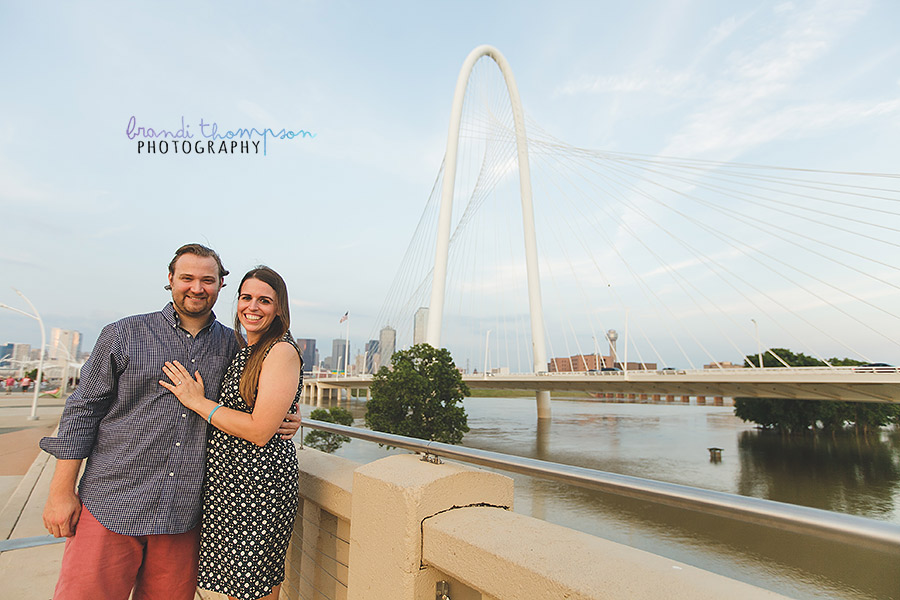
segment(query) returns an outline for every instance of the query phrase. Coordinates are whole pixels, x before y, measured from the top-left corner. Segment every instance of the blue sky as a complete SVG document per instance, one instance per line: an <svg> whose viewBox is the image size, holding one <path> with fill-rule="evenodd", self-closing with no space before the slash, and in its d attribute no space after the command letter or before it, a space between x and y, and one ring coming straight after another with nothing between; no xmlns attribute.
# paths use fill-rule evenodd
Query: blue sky
<svg viewBox="0 0 900 600"><path fill-rule="evenodd" d="M37 306L47 326L81 330L90 348L103 324L129 314L156 310L166 302L165 267L175 247L192 240L216 247L233 274L218 303L219 319L230 322L235 284L244 271L262 262L282 272L290 287L295 336L318 338L323 358L343 331L337 320L349 309L353 351L381 325L374 321L421 214L443 157L453 89L463 59L478 44L491 44L502 51L513 67L527 115L556 137L583 148L847 171L900 173L900 6L891 1L818 1L731 3L710 1L669 2L454 2L194 2L3 3L0 7L0 45L5 93L0 98L0 205L3 221L0 302L27 308L8 286L22 290ZM316 138L268 141L267 156L139 155L124 131L132 115L140 126L175 130L185 122L214 121L222 128L266 127L310 130ZM0 341L39 343L36 323L7 311L0 311ZM900 363L895 346L874 353ZM900 305L896 295L886 301L896 314Z"/></svg>

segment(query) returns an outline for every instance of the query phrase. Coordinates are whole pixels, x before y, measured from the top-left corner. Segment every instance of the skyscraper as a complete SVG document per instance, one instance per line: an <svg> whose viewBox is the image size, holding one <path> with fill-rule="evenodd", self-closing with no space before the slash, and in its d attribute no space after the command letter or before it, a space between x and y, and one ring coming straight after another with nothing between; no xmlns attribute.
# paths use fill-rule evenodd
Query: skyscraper
<svg viewBox="0 0 900 600"><path fill-rule="evenodd" d="M396 349L396 330L389 326L385 326L380 332L379 341L379 346L380 366L389 366L391 363L391 358Z"/></svg>
<svg viewBox="0 0 900 600"><path fill-rule="evenodd" d="M365 373L375 373L378 367L379 340L369 340L366 344L365 348L366 356Z"/></svg>
<svg viewBox="0 0 900 600"><path fill-rule="evenodd" d="M20 365L26 361L30 360L31 350L30 344L13 343L8 345L13 347L10 352L11 356L9 360L15 364Z"/></svg>
<svg viewBox="0 0 900 600"><path fill-rule="evenodd" d="M48 349L49 357L52 360L68 360L73 361L77 360L81 350L81 333L77 331L65 330L58 328L52 328Z"/></svg>
<svg viewBox="0 0 900 600"><path fill-rule="evenodd" d="M303 363L303 372L308 373L314 371L317 361L316 339L299 338L295 338L296 343L301 352L301 356Z"/></svg>
<svg viewBox="0 0 900 600"><path fill-rule="evenodd" d="M347 340L343 339L333 339L331 369L333 371L341 372L345 371L345 350L347 346Z"/></svg>
<svg viewBox="0 0 900 600"><path fill-rule="evenodd" d="M429 310L427 307L421 307L415 312L414 322L413 345L418 344L425 343L427 339L427 326Z"/></svg>

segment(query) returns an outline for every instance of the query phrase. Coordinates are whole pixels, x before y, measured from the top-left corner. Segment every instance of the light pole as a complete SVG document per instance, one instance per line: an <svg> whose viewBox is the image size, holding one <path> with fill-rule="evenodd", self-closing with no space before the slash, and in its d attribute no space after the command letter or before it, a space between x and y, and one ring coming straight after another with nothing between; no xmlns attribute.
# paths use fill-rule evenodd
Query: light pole
<svg viewBox="0 0 900 600"><path fill-rule="evenodd" d="M68 370L70 363L75 363L76 368L78 368L77 362L68 351L66 348L59 344L59 339L57 339L54 348L58 350L62 350L66 355L66 359L63 363L61 371L61 395L63 395L67 392Z"/></svg>
<svg viewBox="0 0 900 600"><path fill-rule="evenodd" d="M490 334L492 330L488 329L486 333L484 365L483 378L487 379L487 372L489 349L489 342Z"/></svg>
<svg viewBox="0 0 900 600"><path fill-rule="evenodd" d="M755 327L755 330L758 352L759 368L763 369L763 360L762 356L760 339L759 334L759 327L757 322L754 318L750 318Z"/></svg>
<svg viewBox="0 0 900 600"><path fill-rule="evenodd" d="M11 288L25 300L34 312L34 314L28 313L16 308L11 307L5 304L0 304L0 308L4 308L23 315L38 321L41 332L41 342L39 358L39 363L32 403L31 415L27 418L30 420L37 420L38 418L36 411L42 376L45 341L46 340L44 324L37 310L29 299L20 291L15 288Z"/></svg>

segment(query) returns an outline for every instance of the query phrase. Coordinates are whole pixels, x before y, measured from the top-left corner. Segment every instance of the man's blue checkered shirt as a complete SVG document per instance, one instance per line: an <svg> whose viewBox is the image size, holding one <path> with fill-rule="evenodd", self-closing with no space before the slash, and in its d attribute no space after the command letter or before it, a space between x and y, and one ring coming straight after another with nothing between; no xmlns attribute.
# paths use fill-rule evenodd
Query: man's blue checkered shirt
<svg viewBox="0 0 900 600"><path fill-rule="evenodd" d="M158 312L128 317L104 328L88 361L84 365L79 386L68 399L60 421L58 437L43 437L40 447L60 459L88 459L79 487L79 496L89 512L109 530L126 535L172 534L186 532L199 523L206 443L206 422L197 414L183 407L175 396L157 382L165 378L162 369L164 361L178 360L192 372L199 370L204 380L206 397L217 399L224 373L239 348L232 330L214 320L195 337L180 327L172 303Z"/></svg>

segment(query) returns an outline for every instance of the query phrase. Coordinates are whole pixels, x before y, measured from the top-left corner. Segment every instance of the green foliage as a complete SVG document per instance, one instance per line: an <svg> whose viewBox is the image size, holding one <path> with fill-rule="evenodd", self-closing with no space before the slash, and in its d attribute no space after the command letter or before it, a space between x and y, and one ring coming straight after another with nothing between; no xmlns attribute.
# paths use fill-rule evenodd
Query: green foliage
<svg viewBox="0 0 900 600"><path fill-rule="evenodd" d="M332 453L339 449L343 444L350 441L349 437L338 434L317 430L313 430L304 437L303 443L306 445L327 453ZM348 411L340 407L332 407L328 410L317 408L310 413L310 419L350 426L353 424L353 415Z"/></svg>
<svg viewBox="0 0 900 600"><path fill-rule="evenodd" d="M374 377L371 387L372 398L367 402L366 425L372 430L446 443L458 444L469 430L465 409L460 403L470 392L447 349L437 349L427 344L418 344L407 350L396 352L391 359L391 368L382 367Z"/></svg>
<svg viewBox="0 0 900 600"><path fill-rule="evenodd" d="M819 401L811 401L791 399L751 398L735 398L735 415L745 421L754 422L765 428L773 428L792 433L799 433L809 429L818 421L818 407Z"/></svg>
<svg viewBox="0 0 900 600"><path fill-rule="evenodd" d="M36 368L29 371L25 372L24 371L24 376L27 377L33 381L36 380L38 371L38 369Z"/></svg>
<svg viewBox="0 0 900 600"><path fill-rule="evenodd" d="M801 433L820 429L828 431L842 430L849 424L853 424L858 432L864 432L893 423L900 423L900 405L863 402L839 402L765 398L735 398L735 415L745 421L753 422L764 428L791 433ZM795 353L783 348L775 348L763 355L764 367L784 367L771 353L775 353L790 366L826 366L825 362L801 353ZM859 360L831 358L827 362L833 366L855 366L865 364ZM744 358L745 366L759 365L758 355L749 355Z"/></svg>

